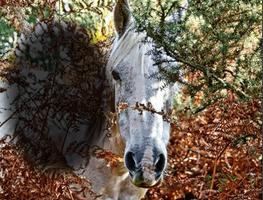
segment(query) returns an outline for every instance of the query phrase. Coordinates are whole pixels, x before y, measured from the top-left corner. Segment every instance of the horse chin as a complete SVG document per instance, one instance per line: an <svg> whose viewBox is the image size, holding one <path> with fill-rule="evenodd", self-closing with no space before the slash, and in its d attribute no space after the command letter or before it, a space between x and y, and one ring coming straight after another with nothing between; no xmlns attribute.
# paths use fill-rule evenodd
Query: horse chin
<svg viewBox="0 0 263 200"><path fill-rule="evenodd" d="M153 181L149 183L148 181L148 183L144 182L139 182L133 179L131 180L132 184L138 187L143 188L147 188L147 189L155 187L161 184L163 180L163 179L162 175L158 180Z"/></svg>

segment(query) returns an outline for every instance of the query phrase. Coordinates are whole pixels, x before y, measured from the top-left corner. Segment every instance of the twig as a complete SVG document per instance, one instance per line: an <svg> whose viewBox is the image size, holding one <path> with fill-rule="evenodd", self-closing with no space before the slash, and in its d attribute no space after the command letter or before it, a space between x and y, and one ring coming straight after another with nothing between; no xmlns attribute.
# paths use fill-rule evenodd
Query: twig
<svg viewBox="0 0 263 200"><path fill-rule="evenodd" d="M0 128L12 118L15 114L19 112L21 108L16 109L6 120L5 120L1 123L0 124Z"/></svg>
<svg viewBox="0 0 263 200"><path fill-rule="evenodd" d="M217 162L222 155L230 144L231 144L231 141L226 144L226 145L221 151L215 160L214 163L213 171L211 185L210 186L210 190L213 190L214 182L216 171L217 166Z"/></svg>
<svg viewBox="0 0 263 200"><path fill-rule="evenodd" d="M213 70L208 67L203 66L196 64L191 63L186 60L183 59L178 55L174 52L171 52L168 48L164 46L164 49L168 56L170 56L174 58L179 62L183 63L192 68L201 71L205 74L209 74L209 75L220 83L222 84L223 88L230 89L235 92L238 96L244 99L249 99L249 96L238 88L237 88L229 83L225 81L216 75L216 74Z"/></svg>
<svg viewBox="0 0 263 200"><path fill-rule="evenodd" d="M133 110L137 110L139 113L141 115L143 111L151 112L153 114L157 114L162 116L163 120L170 123L172 121L171 118L171 113L164 112L164 110L158 111L155 110L150 102L147 102L147 104L136 102L136 104L131 106L126 103L122 102L120 102L117 107L117 112L120 113L120 112L129 108L132 108Z"/></svg>

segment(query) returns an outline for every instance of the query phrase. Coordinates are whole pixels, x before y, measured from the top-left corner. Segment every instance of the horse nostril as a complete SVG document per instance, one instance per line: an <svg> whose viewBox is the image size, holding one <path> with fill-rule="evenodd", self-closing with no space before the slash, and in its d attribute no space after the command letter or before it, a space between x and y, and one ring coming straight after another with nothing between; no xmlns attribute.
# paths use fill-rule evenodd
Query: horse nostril
<svg viewBox="0 0 263 200"><path fill-rule="evenodd" d="M166 160L165 161L165 156L162 154L160 154L155 165L155 170L157 173L161 173L164 169Z"/></svg>
<svg viewBox="0 0 263 200"><path fill-rule="evenodd" d="M131 171L135 171L136 167L135 159L134 157L134 153L130 152L127 152L125 156L125 163L127 168Z"/></svg>

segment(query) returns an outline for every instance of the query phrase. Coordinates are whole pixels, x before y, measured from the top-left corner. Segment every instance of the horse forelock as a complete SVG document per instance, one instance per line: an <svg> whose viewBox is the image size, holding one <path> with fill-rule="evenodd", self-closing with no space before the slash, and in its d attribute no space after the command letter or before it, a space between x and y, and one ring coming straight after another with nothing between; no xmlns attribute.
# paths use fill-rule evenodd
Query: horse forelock
<svg viewBox="0 0 263 200"><path fill-rule="evenodd" d="M146 54L152 49L152 43L150 42L146 42L146 33L144 32L137 32L134 26L135 25L130 25L130 26L122 36L122 37L118 38L114 41L107 65L111 69L108 71L110 71L115 67L119 65L122 61L128 57L129 57L133 60L129 61L135 64L131 67L137 67L136 71L141 73L143 74L148 72L148 68L152 63L150 56L150 55ZM147 62L144 62L146 58Z"/></svg>

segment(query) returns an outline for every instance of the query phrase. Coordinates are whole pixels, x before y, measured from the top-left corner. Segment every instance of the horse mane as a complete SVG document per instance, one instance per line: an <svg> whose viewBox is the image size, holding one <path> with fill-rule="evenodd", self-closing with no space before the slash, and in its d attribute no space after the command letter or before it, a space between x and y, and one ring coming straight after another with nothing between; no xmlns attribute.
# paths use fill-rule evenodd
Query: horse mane
<svg viewBox="0 0 263 200"><path fill-rule="evenodd" d="M127 29L124 33L120 38L116 38L112 46L112 49L109 57L107 67L108 65L111 69L114 67L119 65L123 59L129 55L130 56L134 58L140 62L141 63L135 66L139 68L137 71L142 73L142 74L148 71L147 66L149 66L150 65L146 65L142 62L147 53L149 53L150 49L152 48L152 44L150 41L146 41L147 36L145 32L137 32L134 22L131 22ZM132 55L130 54L131 52L134 48L137 48L136 55Z"/></svg>

